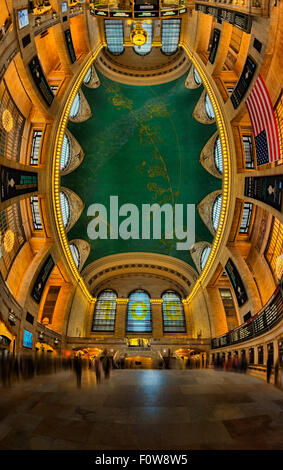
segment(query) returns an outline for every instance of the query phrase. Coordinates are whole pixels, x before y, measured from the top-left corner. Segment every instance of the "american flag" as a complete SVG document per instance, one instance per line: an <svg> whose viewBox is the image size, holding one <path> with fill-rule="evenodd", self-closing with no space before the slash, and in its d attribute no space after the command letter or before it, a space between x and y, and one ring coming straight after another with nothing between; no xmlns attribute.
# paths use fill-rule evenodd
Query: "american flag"
<svg viewBox="0 0 283 470"><path fill-rule="evenodd" d="M259 75L249 96L246 101L246 103L253 128L256 148L257 165L259 166L271 162L273 162L280 159L280 149L278 131L277 125L271 100L267 89L261 76Z"/></svg>

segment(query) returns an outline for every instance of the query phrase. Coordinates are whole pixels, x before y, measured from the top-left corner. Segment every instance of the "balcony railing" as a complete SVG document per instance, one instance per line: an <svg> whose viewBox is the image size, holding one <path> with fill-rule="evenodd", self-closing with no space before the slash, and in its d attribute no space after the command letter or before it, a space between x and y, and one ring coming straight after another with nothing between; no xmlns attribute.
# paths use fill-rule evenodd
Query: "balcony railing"
<svg viewBox="0 0 283 470"><path fill-rule="evenodd" d="M90 10L92 14L105 17L131 17L135 18L160 17L174 17L187 12L187 4L193 5L192 0L160 0L159 5L158 2L150 2L143 4L139 9L135 8L135 3L129 0L92 0L90 3Z"/></svg>
<svg viewBox="0 0 283 470"><path fill-rule="evenodd" d="M196 4L206 4L217 7L222 8L224 7L230 10L258 16L269 16L269 0L196 0Z"/></svg>
<svg viewBox="0 0 283 470"><path fill-rule="evenodd" d="M276 325L283 317L283 307L282 286L279 285L272 296L264 307L248 321L236 328L221 336L211 340L211 348L214 349L220 348L246 341L258 336L268 331Z"/></svg>

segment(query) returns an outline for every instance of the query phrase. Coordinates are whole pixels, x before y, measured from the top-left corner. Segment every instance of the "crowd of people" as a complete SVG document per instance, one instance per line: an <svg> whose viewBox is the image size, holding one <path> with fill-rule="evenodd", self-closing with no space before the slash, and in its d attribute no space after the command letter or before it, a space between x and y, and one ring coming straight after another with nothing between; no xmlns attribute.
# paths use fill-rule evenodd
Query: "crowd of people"
<svg viewBox="0 0 283 470"><path fill-rule="evenodd" d="M21 380L26 380L31 379L38 375L53 374L62 371L74 371L76 378L77 386L81 388L81 383L83 370L90 369L95 373L97 383L100 383L102 374L104 374L105 379L109 379L111 368L114 366L112 357L108 355L106 349L103 354L91 360L83 357L79 354L68 358L60 356L53 357L47 352L38 351L35 355L25 353L21 355L12 354L7 351L0 351L0 384L5 388L10 387Z"/></svg>
<svg viewBox="0 0 283 470"><path fill-rule="evenodd" d="M213 365L215 370L222 370L238 372L246 373L248 368L248 363L246 358L243 354L239 357L236 353L233 357L229 356L227 359L219 357L221 355L217 355L214 361Z"/></svg>
<svg viewBox="0 0 283 470"><path fill-rule="evenodd" d="M34 355L30 354L14 355L4 351L0 353L0 377L3 387L10 387L15 383L21 380L27 380L39 375L50 374L55 373L60 370L72 369L72 363L71 359L60 357L53 357L48 353L39 352Z"/></svg>
<svg viewBox="0 0 283 470"><path fill-rule="evenodd" d="M88 361L82 358L80 354L75 356L73 362L73 368L76 375L77 385L78 389L81 387L82 373L83 369L87 368L94 371L96 378L97 385L101 382L101 376L103 371L105 380L110 378L110 372L113 365L113 359L108 355L106 349L102 355L98 355L93 359Z"/></svg>

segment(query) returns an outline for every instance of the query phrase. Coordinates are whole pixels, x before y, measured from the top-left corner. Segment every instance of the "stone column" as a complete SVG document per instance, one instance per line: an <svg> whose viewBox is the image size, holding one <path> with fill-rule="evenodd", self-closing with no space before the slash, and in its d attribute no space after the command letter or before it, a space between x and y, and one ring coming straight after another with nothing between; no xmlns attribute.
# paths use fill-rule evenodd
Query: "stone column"
<svg viewBox="0 0 283 470"><path fill-rule="evenodd" d="M155 338L161 338L163 335L163 326L162 305L162 299L152 299L150 300L151 304L152 324L152 337Z"/></svg>
<svg viewBox="0 0 283 470"><path fill-rule="evenodd" d="M257 365L258 363L258 349L257 344L254 348L254 364Z"/></svg>
<svg viewBox="0 0 283 470"><path fill-rule="evenodd" d="M192 338L193 336L193 329L192 318L190 314L190 311L188 302L184 299L183 300L183 305L185 318L186 324L186 329L188 337Z"/></svg>
<svg viewBox="0 0 283 470"><path fill-rule="evenodd" d="M127 312L128 298L117 298L116 318L115 327L115 337L122 338L124 338L126 334L126 322Z"/></svg>
<svg viewBox="0 0 283 470"><path fill-rule="evenodd" d="M207 294L209 306L209 310L213 321L214 335L219 336L226 333L228 330L226 315L222 300L220 296L219 289L215 287L207 287Z"/></svg>

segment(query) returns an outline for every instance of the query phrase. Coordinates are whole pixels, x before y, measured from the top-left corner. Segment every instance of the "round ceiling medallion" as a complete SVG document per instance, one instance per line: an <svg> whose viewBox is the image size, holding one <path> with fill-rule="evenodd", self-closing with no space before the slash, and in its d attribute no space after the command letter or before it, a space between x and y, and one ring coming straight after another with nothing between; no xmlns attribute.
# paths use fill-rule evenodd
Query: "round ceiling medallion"
<svg viewBox="0 0 283 470"><path fill-rule="evenodd" d="M15 236L12 230L8 229L5 233L4 238L4 247L7 253L11 252L14 246L15 238Z"/></svg>
<svg viewBox="0 0 283 470"><path fill-rule="evenodd" d="M10 132L12 130L13 126L13 118L10 111L7 109L5 109L2 116L2 122L4 129L8 132Z"/></svg>

